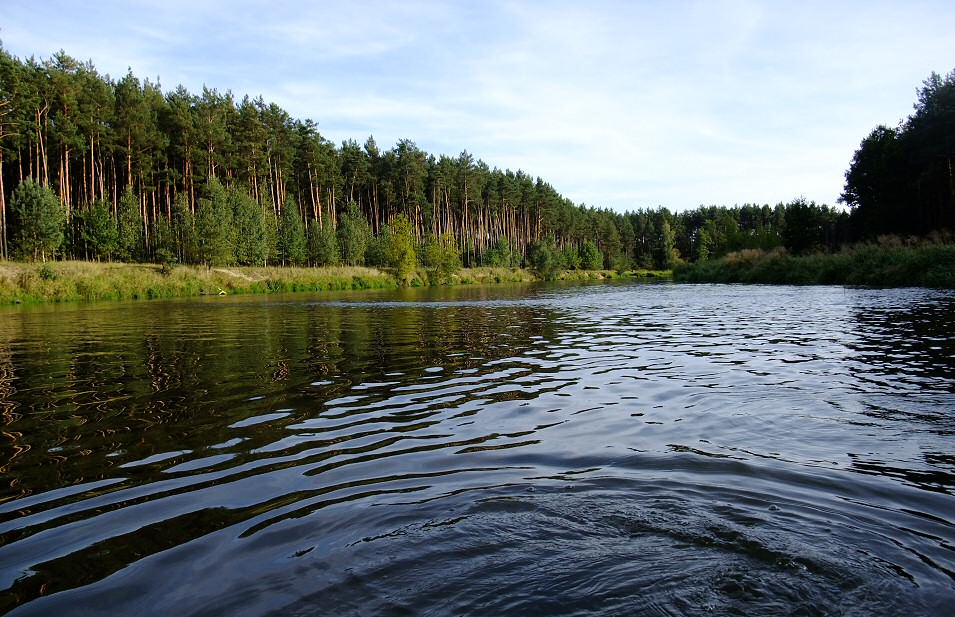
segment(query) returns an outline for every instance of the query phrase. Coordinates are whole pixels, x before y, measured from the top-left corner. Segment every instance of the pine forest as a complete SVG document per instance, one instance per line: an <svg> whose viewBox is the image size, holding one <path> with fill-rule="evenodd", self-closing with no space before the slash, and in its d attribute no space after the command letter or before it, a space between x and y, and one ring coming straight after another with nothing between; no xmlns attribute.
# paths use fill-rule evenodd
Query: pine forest
<svg viewBox="0 0 955 617"><path fill-rule="evenodd" d="M681 262L702 261L744 249L785 249L794 254L831 251L845 243L888 233L922 235L955 227L955 184L953 180L955 73L943 77L933 73L919 91L914 114L896 129L881 126L863 141L846 174L844 201L849 211L797 198L786 204L701 207L678 213L659 206L621 213L569 201L546 180L524 172L494 167L464 150L456 155L427 153L407 138L385 150L373 137L336 144L323 137L314 120L293 118L277 104L206 87L198 94L180 86L170 91L130 71L118 80L99 73L91 61L80 62L61 51L47 60L18 59L0 48L0 254L5 259L125 261L225 265L399 265L403 258L396 238L423 264L450 250L462 265L524 266L537 255L551 255L566 269L669 268Z"/></svg>

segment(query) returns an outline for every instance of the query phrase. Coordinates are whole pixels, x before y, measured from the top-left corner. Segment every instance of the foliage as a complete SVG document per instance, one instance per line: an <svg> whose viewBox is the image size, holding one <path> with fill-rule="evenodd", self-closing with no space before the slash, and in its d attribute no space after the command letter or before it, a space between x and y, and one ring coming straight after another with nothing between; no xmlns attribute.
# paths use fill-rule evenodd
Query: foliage
<svg viewBox="0 0 955 617"><path fill-rule="evenodd" d="M314 223L309 229L308 238L308 247L309 259L312 264L316 266L335 266L341 264L341 250L339 246L336 233L330 227L321 227Z"/></svg>
<svg viewBox="0 0 955 617"><path fill-rule="evenodd" d="M200 262L210 266L230 265L234 261L233 215L225 190L216 178L212 178L205 188L205 196L199 199L196 214L196 240L197 256Z"/></svg>
<svg viewBox="0 0 955 617"><path fill-rule="evenodd" d="M428 269L429 277L433 283L447 283L461 269L460 251L455 237L451 232L446 232L438 238L429 238L425 248L425 263Z"/></svg>
<svg viewBox="0 0 955 617"><path fill-rule="evenodd" d="M52 256L62 243L64 238L63 230L65 222L65 214L62 204L50 188L36 183L30 178L25 178L13 193L10 204L16 251L23 256L35 261L39 258L45 261L48 254Z"/></svg>
<svg viewBox="0 0 955 617"><path fill-rule="evenodd" d="M553 239L547 239L542 241L538 241L532 244L529 250L529 265L534 274L543 280L554 280L561 268L560 258L555 248Z"/></svg>
<svg viewBox="0 0 955 617"><path fill-rule="evenodd" d="M138 261L143 258L144 240L142 231L143 227L143 221L138 198L132 188L128 186L119 201L117 208L117 256L124 261Z"/></svg>
<svg viewBox="0 0 955 617"><path fill-rule="evenodd" d="M301 218L296 204L290 198L284 205L279 223L278 236L278 252L282 265L292 265L299 266L305 263L307 256L306 240Z"/></svg>
<svg viewBox="0 0 955 617"><path fill-rule="evenodd" d="M680 262L679 252L676 246L676 233L672 228L669 221L665 219L661 222L660 233L660 249L659 264L662 269L671 269Z"/></svg>
<svg viewBox="0 0 955 617"><path fill-rule="evenodd" d="M882 287L910 287L919 286L955 289L955 244L937 244L930 242L903 242L888 237L877 242L848 246L839 252L793 255L782 249L767 251L752 249L730 254L717 260L681 265L673 271L675 280L685 282L788 284L837 284Z"/></svg>
<svg viewBox="0 0 955 617"><path fill-rule="evenodd" d="M599 270L603 268L603 256L597 246L592 240L588 240L584 244L581 255L581 267L586 270Z"/></svg>
<svg viewBox="0 0 955 617"><path fill-rule="evenodd" d="M88 210L77 215L80 225L82 240L92 253L95 258L108 261L118 249L119 243L119 236L117 228L108 204L101 200L98 200L92 204Z"/></svg>
<svg viewBox="0 0 955 617"><path fill-rule="evenodd" d="M564 247L560 252L560 261L564 269L575 270L580 269L582 265L582 259L579 251L576 245L571 244Z"/></svg>
<svg viewBox="0 0 955 617"><path fill-rule="evenodd" d="M550 247L560 268L670 267L685 260L714 261L735 251L787 249L790 254L835 253L848 242L892 232L920 235L955 226L954 130L955 74L930 76L919 89L913 114L897 128L877 127L862 143L847 172L843 199L852 214L800 199L787 203L724 207L710 206L674 213L662 208L618 212L572 203L547 182L524 171L494 168L465 150L457 156L428 154L405 138L386 150L369 137L363 145L351 138L337 146L321 135L313 119L298 120L274 103L204 87L196 94L179 85L168 92L129 71L118 80L99 74L91 62L80 63L61 51L48 60L18 60L0 46L0 175L10 213L9 228L0 216L0 256L15 250L24 256L167 262L172 254L178 263L207 265L297 263L399 264L390 253L389 223L407 216L414 246L424 246L427 238L453 234L462 266L487 265L506 267L545 262ZM30 214L28 223L14 209L16 187L24 175L54 194L63 215ZM406 251L401 271L410 271L411 253ZM30 228L46 229L43 242ZM298 222L278 214L296 212Z"/></svg>
<svg viewBox="0 0 955 617"><path fill-rule="evenodd" d="M341 248L343 262L348 265L359 265L364 263L365 253L372 237L371 230L367 220L359 211L354 202L348 210L342 213L339 222L337 231L339 244Z"/></svg>
<svg viewBox="0 0 955 617"><path fill-rule="evenodd" d="M402 213L396 216L386 228L386 255L387 265L395 270L397 279L404 282L409 281L417 266L417 257L415 245L414 229L408 216Z"/></svg>
<svg viewBox="0 0 955 617"><path fill-rule="evenodd" d="M196 232L195 218L191 210L186 195L180 195L175 199L171 223L174 238L173 242L178 250L178 261L193 263L198 261L198 244Z"/></svg>
<svg viewBox="0 0 955 617"><path fill-rule="evenodd" d="M955 178L952 171L955 152L955 70L944 76L933 72L919 90L913 114L896 129L879 125L860 144L845 175L845 188L840 200L852 208L852 218L855 235L871 239L885 233L898 233L924 236L937 229L955 229Z"/></svg>
<svg viewBox="0 0 955 617"><path fill-rule="evenodd" d="M513 265L513 254L509 239L504 236L499 236L494 243L485 253L484 260L486 264L492 267L509 267Z"/></svg>
<svg viewBox="0 0 955 617"><path fill-rule="evenodd" d="M235 253L234 258L235 263L242 265L262 265L266 262L268 251L264 220L265 214L261 206L246 192L233 187L228 191L227 198L231 205L235 235L233 241Z"/></svg>

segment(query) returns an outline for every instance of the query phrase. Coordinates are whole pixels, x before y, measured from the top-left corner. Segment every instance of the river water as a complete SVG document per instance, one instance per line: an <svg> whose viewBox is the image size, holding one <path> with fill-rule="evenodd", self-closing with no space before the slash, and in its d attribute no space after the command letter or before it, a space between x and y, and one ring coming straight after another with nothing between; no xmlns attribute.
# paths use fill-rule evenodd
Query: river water
<svg viewBox="0 0 955 617"><path fill-rule="evenodd" d="M0 311L0 612L21 615L238 615L946 615L955 603L955 293L942 291L611 283L573 286L505 286L64 306Z"/></svg>

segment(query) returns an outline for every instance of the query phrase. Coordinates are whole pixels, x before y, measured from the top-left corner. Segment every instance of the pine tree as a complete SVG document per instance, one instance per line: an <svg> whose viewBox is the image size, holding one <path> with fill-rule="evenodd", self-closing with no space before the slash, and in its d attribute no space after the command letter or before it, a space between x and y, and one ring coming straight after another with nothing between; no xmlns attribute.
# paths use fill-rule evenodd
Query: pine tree
<svg viewBox="0 0 955 617"><path fill-rule="evenodd" d="M60 201L50 188L34 182L32 178L25 178L13 193L11 201L12 224L16 251L24 257L46 261L48 253L53 256L64 240L65 211Z"/></svg>
<svg viewBox="0 0 955 617"><path fill-rule="evenodd" d="M233 237L233 218L232 213L225 190L216 178L211 178L206 187L206 196L199 200L196 215L196 237L198 257L201 262L211 267L231 264L234 258Z"/></svg>
<svg viewBox="0 0 955 617"><path fill-rule="evenodd" d="M283 265L301 265L305 263L307 254L305 235L297 204L289 197L284 205L279 223L278 236L278 253Z"/></svg>
<svg viewBox="0 0 955 617"><path fill-rule="evenodd" d="M341 248L343 260L347 265L359 265L364 263L365 252L372 238L369 223L359 211L353 202L348 210L341 214L337 232L339 244Z"/></svg>
<svg viewBox="0 0 955 617"><path fill-rule="evenodd" d="M143 226L139 200L131 186L126 186L117 208L117 254L120 259L126 261L137 261L142 258L144 249Z"/></svg>

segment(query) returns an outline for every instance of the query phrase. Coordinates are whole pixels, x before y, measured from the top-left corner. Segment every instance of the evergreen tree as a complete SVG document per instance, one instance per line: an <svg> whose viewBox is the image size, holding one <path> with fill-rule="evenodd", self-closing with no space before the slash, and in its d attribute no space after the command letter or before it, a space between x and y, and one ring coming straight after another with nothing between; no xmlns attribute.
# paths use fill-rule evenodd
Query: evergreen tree
<svg viewBox="0 0 955 617"><path fill-rule="evenodd" d="M307 255L306 241L303 227L297 204L289 197L285 203L279 223L278 236L278 253L283 265L301 265L305 263Z"/></svg>
<svg viewBox="0 0 955 617"><path fill-rule="evenodd" d="M343 261L349 265L359 265L364 263L365 253L372 238L370 227L366 218L358 211L357 207L353 202L348 210L341 214L337 232L339 244L341 248Z"/></svg>
<svg viewBox="0 0 955 617"><path fill-rule="evenodd" d="M191 210L187 194L181 193L175 199L171 224L174 241L177 251L178 261L182 262L195 263L199 261L198 252L198 245L196 233L195 218Z"/></svg>
<svg viewBox="0 0 955 617"><path fill-rule="evenodd" d="M117 256L124 261L137 261L143 258L144 249L143 224L139 200L131 186L127 186L117 206Z"/></svg>
<svg viewBox="0 0 955 617"><path fill-rule="evenodd" d="M576 245L570 244L562 248L560 257L563 268L570 270L579 270L582 266L582 258Z"/></svg>
<svg viewBox="0 0 955 617"><path fill-rule="evenodd" d="M495 267L510 267L512 264L512 253L509 240L504 236L499 236L491 248L486 251L484 257L485 264Z"/></svg>
<svg viewBox="0 0 955 617"><path fill-rule="evenodd" d="M548 239L535 242L530 246L528 254L529 266L536 276L544 280L555 280L560 269L560 258L555 248L553 239L549 238Z"/></svg>
<svg viewBox="0 0 955 617"><path fill-rule="evenodd" d="M198 260L210 267L230 264L234 261L233 232L233 215L225 190L217 178L211 178L207 184L204 197L199 198L196 215L196 246Z"/></svg>
<svg viewBox="0 0 955 617"><path fill-rule="evenodd" d="M260 265L265 263L267 255L265 228L262 209L250 195L233 187L228 192L228 198L231 204L234 228L235 233L233 243L235 251L235 262L241 265Z"/></svg>
<svg viewBox="0 0 955 617"><path fill-rule="evenodd" d="M25 178L13 193L10 204L12 216L12 223L15 251L26 258L46 260L48 254L52 257L64 241L65 211L60 201L50 188L34 182L32 178Z"/></svg>
<svg viewBox="0 0 955 617"><path fill-rule="evenodd" d="M581 256L581 265L584 270L599 270L603 268L603 256L596 245L592 240L588 240L584 244Z"/></svg>
<svg viewBox="0 0 955 617"><path fill-rule="evenodd" d="M81 236L83 241L90 249L97 260L111 260L113 254L117 251L119 243L119 236L116 223L112 216L109 205L98 199L82 216Z"/></svg>
<svg viewBox="0 0 955 617"><path fill-rule="evenodd" d="M339 246L337 236L333 230L329 227L320 227L316 224L312 224L309 229L308 237L309 253L309 259L314 266L338 266L341 262L341 250Z"/></svg>

